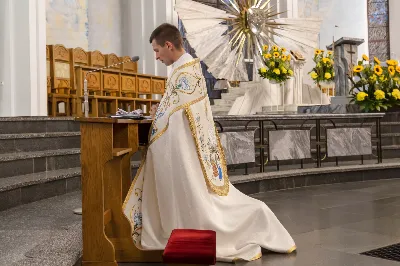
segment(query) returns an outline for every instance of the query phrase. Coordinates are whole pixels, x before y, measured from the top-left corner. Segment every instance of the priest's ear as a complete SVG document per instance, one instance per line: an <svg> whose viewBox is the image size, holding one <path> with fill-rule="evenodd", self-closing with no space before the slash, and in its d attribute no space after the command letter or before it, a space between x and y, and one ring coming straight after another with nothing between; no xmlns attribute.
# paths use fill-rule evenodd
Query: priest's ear
<svg viewBox="0 0 400 266"><path fill-rule="evenodd" d="M168 50L173 51L171 50L175 49L177 48L173 46L175 45L171 42L169 41L166 41L165 44L166 47L167 45Z"/></svg>

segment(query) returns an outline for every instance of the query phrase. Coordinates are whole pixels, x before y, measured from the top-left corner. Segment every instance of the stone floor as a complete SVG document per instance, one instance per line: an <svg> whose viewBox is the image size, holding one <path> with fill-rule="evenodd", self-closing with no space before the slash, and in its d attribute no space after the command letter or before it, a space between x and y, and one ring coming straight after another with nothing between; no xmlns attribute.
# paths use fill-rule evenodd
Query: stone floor
<svg viewBox="0 0 400 266"><path fill-rule="evenodd" d="M348 265L377 265L381 266L400 265L400 262L391 261L359 255L362 252L386 246L400 242L400 179L398 180L384 180L309 187L291 190L269 192L252 195L254 197L265 202L273 211L292 235L298 247L297 252L289 255L285 254L265 254L261 260L247 263L237 261L237 265L255 266L262 265L275 266ZM0 265L74 265L67 264L81 254L77 247L80 243L79 234L80 216L73 215L72 210L80 205L80 193L76 192L62 196L20 206L0 213ZM150 264L120 264L127 266L152 265ZM221 266L230 264L217 263Z"/></svg>

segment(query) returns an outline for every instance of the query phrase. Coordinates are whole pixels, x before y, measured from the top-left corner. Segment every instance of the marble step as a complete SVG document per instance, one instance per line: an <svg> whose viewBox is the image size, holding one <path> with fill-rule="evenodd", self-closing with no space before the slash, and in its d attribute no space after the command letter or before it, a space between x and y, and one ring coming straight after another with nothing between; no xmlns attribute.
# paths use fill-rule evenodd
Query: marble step
<svg viewBox="0 0 400 266"><path fill-rule="evenodd" d="M6 134L0 134L0 154L11 153L38 151L63 149L80 148L80 132L52 132L50 133L28 133Z"/></svg>
<svg viewBox="0 0 400 266"><path fill-rule="evenodd" d="M245 92L240 92L236 93L229 93L221 94L221 99L235 99L237 98L245 95Z"/></svg>
<svg viewBox="0 0 400 266"><path fill-rule="evenodd" d="M238 90L240 89L233 91L226 92L228 93L221 94L221 96L224 95L232 95L241 96L245 95L245 93L246 91L242 89Z"/></svg>
<svg viewBox="0 0 400 266"><path fill-rule="evenodd" d="M337 167L332 163L317 169L313 163L308 168L306 164L304 169L299 169L295 167L284 171L276 171L275 167L267 167L265 173L258 173L258 167L249 169L249 175L244 175L244 170L238 171L235 176L230 175L230 180L238 190L245 194L252 194L257 198L257 193L261 193L279 190L286 190L303 187L327 185L328 190L332 185L332 190L338 182L346 190L347 185L351 188L350 182L375 182L389 187L393 179L399 178L398 173L400 169L400 164L398 160L391 160L382 164L377 164L372 161L366 162L366 165L354 165L352 161L348 164Z"/></svg>
<svg viewBox="0 0 400 266"><path fill-rule="evenodd" d="M217 99L214 99L214 105L217 106L227 106L231 107L234 103L234 100Z"/></svg>
<svg viewBox="0 0 400 266"><path fill-rule="evenodd" d="M222 100L226 100L235 101L237 98L242 96L243 95L238 95L232 94L226 93L228 94L222 94L221 97Z"/></svg>
<svg viewBox="0 0 400 266"><path fill-rule="evenodd" d="M229 112L230 111L213 111L213 115L227 115Z"/></svg>
<svg viewBox="0 0 400 266"><path fill-rule="evenodd" d="M1 251L0 260L0 265L9 266L52 266L57 265L62 266L69 266L78 265L77 262L82 255L82 216L73 214L73 210L81 206L81 191L76 191L45 199L0 212L0 229L1 233L0 242Z"/></svg>
<svg viewBox="0 0 400 266"><path fill-rule="evenodd" d="M80 167L80 149L75 148L73 149L68 149L52 150L28 152L11 153L5 154L0 154L0 170L0 178L23 175L68 168Z"/></svg>
<svg viewBox="0 0 400 266"><path fill-rule="evenodd" d="M230 106L226 106L212 105L211 108L213 112L216 111L225 111L229 112L230 108L231 108Z"/></svg>
<svg viewBox="0 0 400 266"><path fill-rule="evenodd" d="M79 122L74 121L74 118L70 117L0 117L0 134L7 134L30 133L58 132L76 132L80 130Z"/></svg>
<svg viewBox="0 0 400 266"><path fill-rule="evenodd" d="M41 172L24 175L15 176L0 178L0 211L15 207L24 204L29 203L48 198L65 194L77 190L81 189L81 166L78 167ZM140 165L140 161L131 161L131 168L132 180L135 175Z"/></svg>
<svg viewBox="0 0 400 266"><path fill-rule="evenodd" d="M79 189L81 184L80 179L80 167L75 168L65 169L43 172L25 175L0 178L0 210L4 210L23 204L34 202L39 200L64 194Z"/></svg>

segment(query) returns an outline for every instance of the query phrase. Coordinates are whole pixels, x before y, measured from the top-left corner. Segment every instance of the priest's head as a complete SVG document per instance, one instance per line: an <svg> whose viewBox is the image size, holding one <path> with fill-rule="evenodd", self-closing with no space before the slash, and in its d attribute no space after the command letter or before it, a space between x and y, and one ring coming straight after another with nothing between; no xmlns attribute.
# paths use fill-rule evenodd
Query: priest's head
<svg viewBox="0 0 400 266"><path fill-rule="evenodd" d="M165 23L156 28L152 33L149 40L151 44L156 55L156 60L160 60L163 63L168 66L172 64L178 60L185 52L183 48L183 40L181 35L178 29L173 25Z"/></svg>

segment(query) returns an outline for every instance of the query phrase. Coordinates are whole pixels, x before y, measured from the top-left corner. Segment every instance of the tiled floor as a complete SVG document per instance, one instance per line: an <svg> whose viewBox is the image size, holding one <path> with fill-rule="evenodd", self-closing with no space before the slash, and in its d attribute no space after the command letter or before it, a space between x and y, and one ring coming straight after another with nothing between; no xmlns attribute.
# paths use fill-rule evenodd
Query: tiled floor
<svg viewBox="0 0 400 266"><path fill-rule="evenodd" d="M265 253L261 259L253 262L236 262L236 265L257 266L366 266L374 265L381 266L400 265L400 262L380 259L358 254L366 251L400 242L400 179L398 180L385 180L309 187L291 190L261 193L252 196L265 202L273 211L292 235L298 248L297 252L290 254L279 254ZM146 266L149 264L120 264L126 266ZM233 265L224 263L217 263L218 266Z"/></svg>
<svg viewBox="0 0 400 266"><path fill-rule="evenodd" d="M264 193L253 195L257 199L264 201L273 211L292 235L298 247L297 253L291 255L271 254L265 254L261 260L254 262L237 264L249 266L264 265L272 266L277 265L281 266L292 265L304 266L317 265L400 265L400 262L389 261L370 257L358 254L366 251L400 242L400 180L382 180L366 182L330 185L304 188L299 189Z"/></svg>
<svg viewBox="0 0 400 266"><path fill-rule="evenodd" d="M400 262L391 261L374 258L359 254L366 251L400 242L400 179L398 180L384 180L310 187L292 190L269 192L258 194L252 196L265 202L273 211L292 235L298 247L297 252L292 254L275 254L267 253L263 255L262 259L249 263L237 262L238 265L255 266L310 266L319 265L334 266L400 265ZM40 250L44 242L56 233L61 235L70 225L79 222L80 217L73 214L72 210L80 205L80 193L76 192L62 196L41 201L33 204L24 205L0 213L0 265L10 265L14 262L31 256L34 250ZM121 264L128 266L149 266L162 264ZM59 256L59 246L50 250L54 256ZM33 254L39 258L43 256L49 257L50 252L42 254ZM68 248L62 252L70 252L75 249ZM233 264L217 263L220 266ZM75 254L64 254L73 256Z"/></svg>

